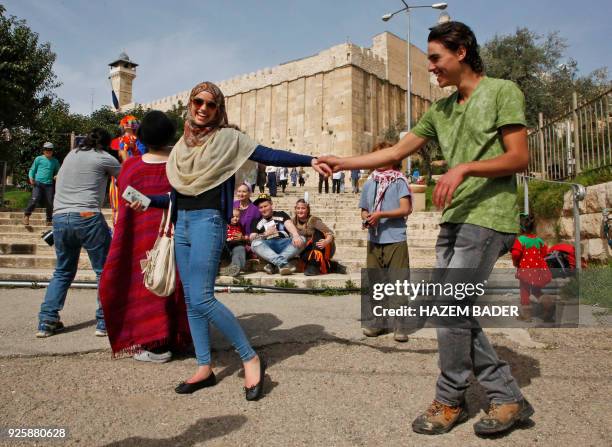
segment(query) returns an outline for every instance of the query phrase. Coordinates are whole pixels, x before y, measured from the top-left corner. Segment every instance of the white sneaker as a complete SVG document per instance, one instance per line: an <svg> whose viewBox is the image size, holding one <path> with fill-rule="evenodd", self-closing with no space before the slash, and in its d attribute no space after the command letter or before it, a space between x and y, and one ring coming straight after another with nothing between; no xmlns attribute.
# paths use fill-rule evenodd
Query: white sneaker
<svg viewBox="0 0 612 447"><path fill-rule="evenodd" d="M165 363L171 360L172 356L171 350L163 353L158 354L148 351L144 350L139 353L134 355L133 358L138 361L158 363Z"/></svg>

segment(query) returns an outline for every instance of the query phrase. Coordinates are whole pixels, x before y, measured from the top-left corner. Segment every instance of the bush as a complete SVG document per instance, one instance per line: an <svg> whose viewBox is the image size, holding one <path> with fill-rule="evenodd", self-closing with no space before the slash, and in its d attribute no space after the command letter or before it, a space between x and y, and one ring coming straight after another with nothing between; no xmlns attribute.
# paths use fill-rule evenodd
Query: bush
<svg viewBox="0 0 612 447"><path fill-rule="evenodd" d="M565 193L571 190L571 187L566 185L543 182L532 179L529 183L529 206L532 211L537 217L546 218L553 218L560 217L563 207L563 198ZM570 182L588 186L612 181L612 166L611 166L583 172ZM524 200L524 191L522 187L519 187L518 196L518 200L521 207Z"/></svg>
<svg viewBox="0 0 612 447"><path fill-rule="evenodd" d="M9 209L23 210L27 205L31 196L31 192L23 190L7 190L4 195L4 202Z"/></svg>

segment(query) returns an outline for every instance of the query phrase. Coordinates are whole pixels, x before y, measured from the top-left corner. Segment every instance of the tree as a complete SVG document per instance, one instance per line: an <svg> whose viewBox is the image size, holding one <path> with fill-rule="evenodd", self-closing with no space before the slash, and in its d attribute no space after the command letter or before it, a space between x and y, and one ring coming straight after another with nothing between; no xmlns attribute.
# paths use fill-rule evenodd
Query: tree
<svg viewBox="0 0 612 447"><path fill-rule="evenodd" d="M0 129L6 129L11 130L19 126L27 127L34 119L39 111L54 99L53 89L60 85L57 81L52 69L56 56L51 50L49 43L39 44L38 34L30 30L24 21L11 16L5 16L5 7L0 4Z"/></svg>
<svg viewBox="0 0 612 447"><path fill-rule="evenodd" d="M421 174L428 177L430 182L433 173L432 162L442 158L441 148L435 140L430 140L425 146L420 149L416 155L421 157L423 164L423 168ZM394 144L399 141L401 132L406 130L406 121L403 115L400 115L396 122L391 124L389 127L382 130L382 135L384 140Z"/></svg>
<svg viewBox="0 0 612 447"><path fill-rule="evenodd" d="M173 105L172 109L166 112L167 116L173 121L176 130L174 138L172 142L174 144L180 139L183 134L184 128L184 124L187 111L187 107L179 100L178 104Z"/></svg>
<svg viewBox="0 0 612 447"><path fill-rule="evenodd" d="M586 76L578 76L577 62L571 58L565 63L561 63L567 45L565 39L561 38L558 32L549 33L546 37L537 34L526 28L518 28L514 35L496 35L483 46L481 53L485 66L486 74L493 77L512 80L517 83L525 95L527 121L530 126L538 125L538 112L542 112L545 118L552 118L567 111L572 102L572 92L576 91L582 100L587 100L602 92L610 86L606 67L601 68Z"/></svg>

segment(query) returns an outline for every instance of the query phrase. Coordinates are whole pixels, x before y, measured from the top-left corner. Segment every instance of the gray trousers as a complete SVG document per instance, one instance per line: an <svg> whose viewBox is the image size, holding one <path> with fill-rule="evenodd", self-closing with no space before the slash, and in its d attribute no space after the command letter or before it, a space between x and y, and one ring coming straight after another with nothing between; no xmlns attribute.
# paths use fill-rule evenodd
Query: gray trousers
<svg viewBox="0 0 612 447"><path fill-rule="evenodd" d="M455 406L463 404L465 392L469 385L470 376L472 371L485 390L490 401L496 403L504 403L515 402L523 398L520 390L511 373L509 365L503 360L499 358L481 328L438 328L437 332L440 374L436 387L436 400L447 405ZM503 233L490 229L470 224L444 223L441 228L436 245L437 269L444 269L441 281L450 283L459 282L467 282L464 269L474 269L475 281L482 281L488 278L498 258L510 250L515 238L515 234ZM453 269L460 269L455 272L453 278Z"/></svg>

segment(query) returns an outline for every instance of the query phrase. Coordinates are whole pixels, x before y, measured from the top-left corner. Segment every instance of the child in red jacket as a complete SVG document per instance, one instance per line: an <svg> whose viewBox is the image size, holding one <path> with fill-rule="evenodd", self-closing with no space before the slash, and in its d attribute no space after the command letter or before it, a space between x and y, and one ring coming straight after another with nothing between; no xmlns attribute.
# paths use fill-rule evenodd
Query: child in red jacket
<svg viewBox="0 0 612 447"><path fill-rule="evenodd" d="M225 253L224 258L226 256L231 258L231 263L227 266L220 269L220 275L225 276L237 276L246 266L246 240L244 231L240 223L240 210L234 207L231 219L227 226L227 232L225 244Z"/></svg>
<svg viewBox="0 0 612 447"><path fill-rule="evenodd" d="M545 308L545 313L548 313L550 306L550 297L544 296L541 289L551 281L552 277L550 270L544 258L547 253L547 247L543 240L534 234L535 221L533 215L521 214L520 222L521 230L521 234L517 237L511 250L513 263L517 268L516 278L520 281L520 297L521 307L518 319L524 321L531 321L532 311L530 299L531 294L542 303Z"/></svg>

